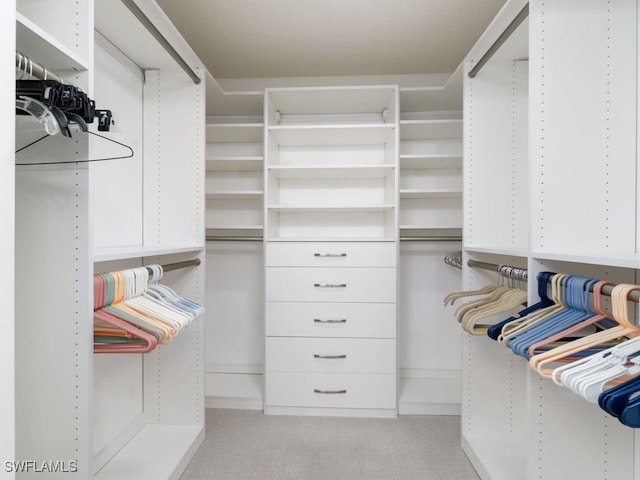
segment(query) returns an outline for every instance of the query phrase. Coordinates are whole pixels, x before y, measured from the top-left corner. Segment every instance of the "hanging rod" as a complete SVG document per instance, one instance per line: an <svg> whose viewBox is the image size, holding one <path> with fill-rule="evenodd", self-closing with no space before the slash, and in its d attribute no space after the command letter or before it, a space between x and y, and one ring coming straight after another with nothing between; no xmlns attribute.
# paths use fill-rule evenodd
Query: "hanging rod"
<svg viewBox="0 0 640 480"><path fill-rule="evenodd" d="M137 5L134 0L121 0L122 2L140 22L168 53L180 66L187 74L192 79L195 84L201 84L201 79L169 42L159 30L155 26L152 22Z"/></svg>
<svg viewBox="0 0 640 480"><path fill-rule="evenodd" d="M406 236L402 236L398 238L401 241L462 241L462 236Z"/></svg>
<svg viewBox="0 0 640 480"><path fill-rule="evenodd" d="M505 267L504 265L500 265L489 263L472 260L468 260L467 264L468 266L478 268L495 271L499 271L499 267ZM612 292L615 285L604 285L601 291L602 295L610 297ZM634 290L628 294L628 299L636 302L640 301L640 291ZM526 269L522 269L518 267L508 267L526 272ZM590 292L593 292L593 287L590 287Z"/></svg>
<svg viewBox="0 0 640 480"><path fill-rule="evenodd" d="M520 11L499 37L495 41L489 48L472 69L468 73L468 78L474 78L481 69L512 34L524 20L528 17L529 11L529 4L527 3L524 8Z"/></svg>
<svg viewBox="0 0 640 480"><path fill-rule="evenodd" d="M260 241L260 243L263 239L262 237L240 236L207 236L206 239L207 242L212 241L210 242L217 241Z"/></svg>
<svg viewBox="0 0 640 480"><path fill-rule="evenodd" d="M462 269L462 251L457 251L455 252L447 252L444 257L444 263L458 269Z"/></svg>
<svg viewBox="0 0 640 480"><path fill-rule="evenodd" d="M194 259L185 261L162 265L161 266L164 272L185 268L193 266L197 266L201 264L201 260L198 258ZM150 268L146 268L151 272L152 273Z"/></svg>
<svg viewBox="0 0 640 480"><path fill-rule="evenodd" d="M16 68L40 80L53 80L61 83L65 83L63 78L50 71L42 65L33 61L27 56L16 50Z"/></svg>
<svg viewBox="0 0 640 480"><path fill-rule="evenodd" d="M501 265L478 261L469 259L471 260L466 261L468 266L478 268L495 271L504 276L515 279L522 280L526 280L528 277L528 272L526 269L518 267L514 267L506 265Z"/></svg>

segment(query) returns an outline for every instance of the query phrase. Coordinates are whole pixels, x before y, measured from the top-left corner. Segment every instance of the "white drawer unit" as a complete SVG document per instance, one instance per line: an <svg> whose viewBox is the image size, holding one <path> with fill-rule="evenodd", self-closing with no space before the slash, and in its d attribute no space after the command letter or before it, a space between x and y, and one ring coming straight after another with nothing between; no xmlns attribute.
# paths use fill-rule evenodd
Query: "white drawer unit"
<svg viewBox="0 0 640 480"><path fill-rule="evenodd" d="M371 416L392 417L396 415L397 354L396 349L396 311L398 250L398 155L399 135L398 88L394 86L351 86L347 87L271 88L265 89L265 175L264 179L265 245L265 413Z"/></svg>
<svg viewBox="0 0 640 480"><path fill-rule="evenodd" d="M389 409L396 409L396 374L304 373L278 372L267 372L266 391L266 406L299 407Z"/></svg>
<svg viewBox="0 0 640 480"><path fill-rule="evenodd" d="M291 268L283 267L266 267L266 301L316 302L387 302L394 303L396 299L396 268L333 268L327 267L311 268L295 267Z"/></svg>
<svg viewBox="0 0 640 480"><path fill-rule="evenodd" d="M396 242L268 242L266 246L265 255L267 266L295 266L318 267L396 267Z"/></svg>
<svg viewBox="0 0 640 480"><path fill-rule="evenodd" d="M384 373L393 374L395 370L396 348L394 339L370 339L270 337L266 340L266 364L269 371L289 372L358 373Z"/></svg>
<svg viewBox="0 0 640 480"><path fill-rule="evenodd" d="M396 305L392 303L360 303L266 302L266 336L331 337L396 338Z"/></svg>

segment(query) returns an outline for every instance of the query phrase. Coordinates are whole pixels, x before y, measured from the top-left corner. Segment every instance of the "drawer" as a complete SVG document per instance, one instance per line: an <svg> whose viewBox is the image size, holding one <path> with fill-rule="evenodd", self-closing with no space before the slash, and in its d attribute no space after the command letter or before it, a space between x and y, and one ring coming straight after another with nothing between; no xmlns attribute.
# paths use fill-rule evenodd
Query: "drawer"
<svg viewBox="0 0 640 480"><path fill-rule="evenodd" d="M266 341L265 352L265 367L267 371L294 372L375 373L388 373L392 374L396 372L396 339L371 339L268 337Z"/></svg>
<svg viewBox="0 0 640 480"><path fill-rule="evenodd" d="M266 302L266 336L335 337L396 338L396 303L329 303L297 302Z"/></svg>
<svg viewBox="0 0 640 480"><path fill-rule="evenodd" d="M350 374L266 372L265 403L270 406L349 408L396 409L396 376L392 374Z"/></svg>
<svg viewBox="0 0 640 480"><path fill-rule="evenodd" d="M392 303L396 301L396 268L339 268L267 267L266 272L266 301L330 302L371 302Z"/></svg>
<svg viewBox="0 0 640 480"><path fill-rule="evenodd" d="M267 266L279 266L340 267L396 267L396 242L267 242L265 249L265 260Z"/></svg>

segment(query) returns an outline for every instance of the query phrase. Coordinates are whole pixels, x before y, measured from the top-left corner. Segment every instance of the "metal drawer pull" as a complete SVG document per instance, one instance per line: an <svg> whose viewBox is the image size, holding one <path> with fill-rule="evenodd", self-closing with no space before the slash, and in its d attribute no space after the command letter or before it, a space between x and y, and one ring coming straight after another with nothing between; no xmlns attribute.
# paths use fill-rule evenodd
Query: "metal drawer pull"
<svg viewBox="0 0 640 480"><path fill-rule="evenodd" d="M324 323L331 324L342 323L346 323L347 321L347 319L324 319L314 318L314 322L317 323Z"/></svg>
<svg viewBox="0 0 640 480"><path fill-rule="evenodd" d="M334 355L326 355L314 354L314 358L321 359L346 359L347 355L346 354Z"/></svg>
<svg viewBox="0 0 640 480"><path fill-rule="evenodd" d="M347 255L347 253L336 253L320 252L316 252L318 253L314 253L314 257L346 257Z"/></svg>
<svg viewBox="0 0 640 480"><path fill-rule="evenodd" d="M347 390L346 389L336 390L328 390L314 389L314 393L323 394L346 394L347 392Z"/></svg>
<svg viewBox="0 0 640 480"><path fill-rule="evenodd" d="M325 288L343 288L347 287L347 283L314 283L314 287Z"/></svg>

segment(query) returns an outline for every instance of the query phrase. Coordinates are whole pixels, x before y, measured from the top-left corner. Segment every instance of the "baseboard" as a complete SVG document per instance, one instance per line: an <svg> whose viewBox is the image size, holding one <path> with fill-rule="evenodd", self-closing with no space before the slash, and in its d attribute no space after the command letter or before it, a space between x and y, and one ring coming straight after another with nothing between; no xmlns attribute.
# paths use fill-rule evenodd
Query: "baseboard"
<svg viewBox="0 0 640 480"><path fill-rule="evenodd" d="M401 377L399 381L399 390L398 413L402 415L461 415L461 375L459 371L448 370L408 369L401 371Z"/></svg>
<svg viewBox="0 0 640 480"><path fill-rule="evenodd" d="M206 408L234 409L241 410L263 410L263 402L262 398L257 399L247 398L217 397L206 397L205 402Z"/></svg>

